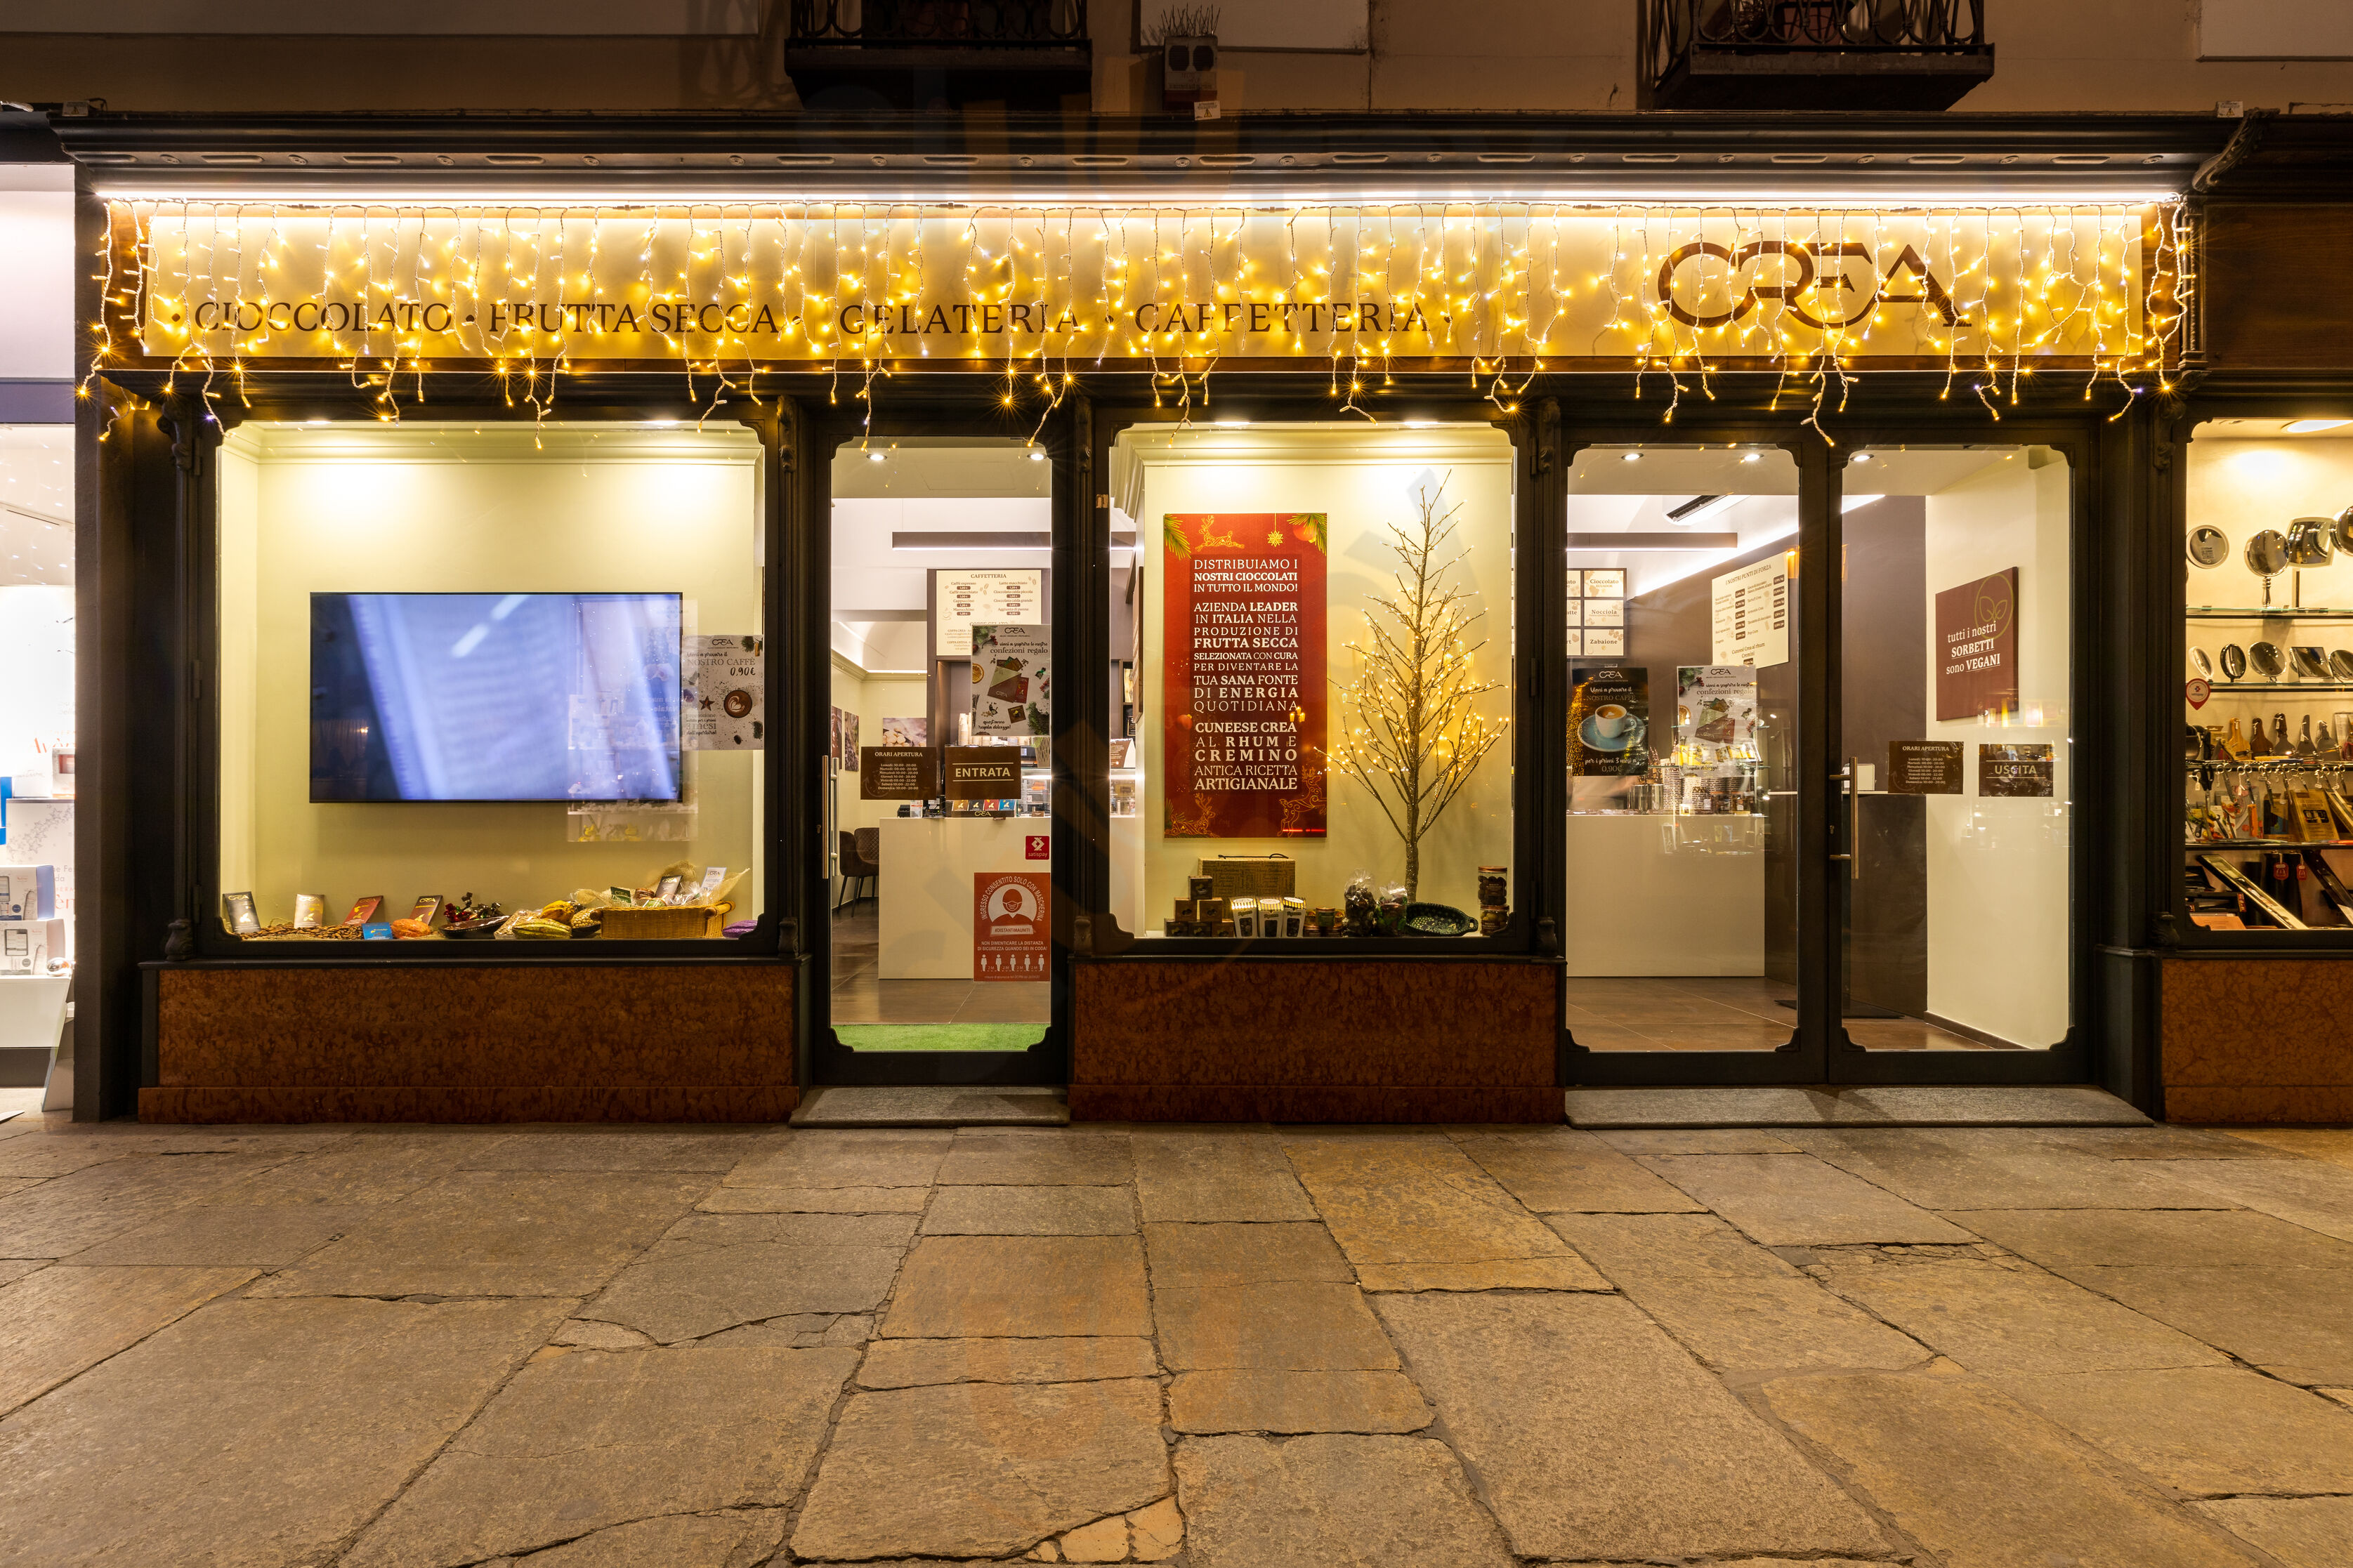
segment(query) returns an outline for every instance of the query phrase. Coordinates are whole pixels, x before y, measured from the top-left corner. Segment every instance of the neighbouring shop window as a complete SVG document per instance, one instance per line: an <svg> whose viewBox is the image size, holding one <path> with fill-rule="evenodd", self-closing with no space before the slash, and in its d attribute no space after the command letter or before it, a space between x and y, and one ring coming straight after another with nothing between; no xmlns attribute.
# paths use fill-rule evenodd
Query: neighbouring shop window
<svg viewBox="0 0 2353 1568"><path fill-rule="evenodd" d="M1568 1025L1576 1043L1593 1050L1773 1050L1795 1029L1797 787L1791 769L1800 668L1820 652L1801 647L1797 631L1798 468L1788 451L1769 447L1590 447L1578 451L1568 474L1567 643L1570 687L1566 883L1571 913L1567 937Z"/></svg>
<svg viewBox="0 0 2353 1568"><path fill-rule="evenodd" d="M2347 790L2353 762L2353 417L2323 410L2306 418L2219 418L2200 425L2189 447L2184 643L2182 868L2189 921L2210 931L2289 931L2353 926L2353 798Z"/></svg>
<svg viewBox="0 0 2353 1568"><path fill-rule="evenodd" d="M70 426L0 426L0 978L41 978L50 984L0 988L0 1026L13 1042L51 1044L58 1039L73 959L75 763L76 747L73 431Z"/></svg>
<svg viewBox="0 0 2353 1568"><path fill-rule="evenodd" d="M1128 430L1113 448L1112 520L1116 713L1112 761L1113 912L1124 928L1152 939L1464 938L1503 931L1511 905L1514 450L1506 436L1485 426L1367 426L1309 424Z"/></svg>
<svg viewBox="0 0 2353 1568"><path fill-rule="evenodd" d="M747 935L760 912L766 715L760 444L750 431L634 425L458 426L406 423L397 426L248 424L228 437L220 459L219 910L223 931L246 941L697 939Z"/></svg>
<svg viewBox="0 0 2353 1568"><path fill-rule="evenodd" d="M1028 441L913 438L850 442L833 457L826 838L831 856L831 1025L839 1042L858 1052L1020 1050L1041 1040L1050 1018L1052 731L1058 680L1050 623L1051 466L1044 447Z"/></svg>

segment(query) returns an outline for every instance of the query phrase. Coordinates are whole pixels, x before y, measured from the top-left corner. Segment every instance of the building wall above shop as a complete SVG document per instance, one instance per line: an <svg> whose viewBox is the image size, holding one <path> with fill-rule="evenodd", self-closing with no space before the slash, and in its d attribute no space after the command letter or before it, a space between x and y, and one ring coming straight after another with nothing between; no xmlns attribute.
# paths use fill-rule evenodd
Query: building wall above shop
<svg viewBox="0 0 2353 1568"><path fill-rule="evenodd" d="M1049 38L875 37L885 12L850 0L591 0L471 8L443 0L393 11L322 11L280 0L106 0L81 7L23 7L0 18L11 98L142 111L790 109L839 83L842 61L899 49L910 64L855 99L872 107L938 109L987 117L1012 107L1113 114L1162 113L1161 0L1057 0ZM1642 15L1684 0L1265 0L1227 9L1213 90L1222 114L1349 110L1627 111L1643 100ZM1999 66L1953 107L1971 111L2353 110L2353 68L2342 6L2327 0L1983 0L1984 33ZM1850 110L1863 98L1834 92L1817 107ZM1030 44L1082 57L1049 61Z"/></svg>

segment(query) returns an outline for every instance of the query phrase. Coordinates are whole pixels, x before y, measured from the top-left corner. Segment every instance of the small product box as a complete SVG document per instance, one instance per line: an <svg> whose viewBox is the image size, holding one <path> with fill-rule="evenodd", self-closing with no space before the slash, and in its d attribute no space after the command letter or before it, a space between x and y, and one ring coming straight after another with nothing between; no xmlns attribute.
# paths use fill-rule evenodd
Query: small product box
<svg viewBox="0 0 2353 1568"><path fill-rule="evenodd" d="M1297 940L1306 934L1307 909L1303 900L1294 897L1287 897L1282 900L1282 936Z"/></svg>
<svg viewBox="0 0 2353 1568"><path fill-rule="evenodd" d="M68 957L66 921L60 919L45 919L0 921L0 976L48 975L52 959L62 961Z"/></svg>
<svg viewBox="0 0 2353 1568"><path fill-rule="evenodd" d="M1258 899L1243 897L1231 900L1229 904L1235 936L1240 939L1251 939L1261 935L1259 904Z"/></svg>
<svg viewBox="0 0 2353 1568"><path fill-rule="evenodd" d="M1189 897L1197 900L1209 900L1216 896L1213 879L1206 876L1191 876L1187 879Z"/></svg>
<svg viewBox="0 0 2353 1568"><path fill-rule="evenodd" d="M0 866L0 920L15 921L48 920L56 915L55 868L49 865Z"/></svg>

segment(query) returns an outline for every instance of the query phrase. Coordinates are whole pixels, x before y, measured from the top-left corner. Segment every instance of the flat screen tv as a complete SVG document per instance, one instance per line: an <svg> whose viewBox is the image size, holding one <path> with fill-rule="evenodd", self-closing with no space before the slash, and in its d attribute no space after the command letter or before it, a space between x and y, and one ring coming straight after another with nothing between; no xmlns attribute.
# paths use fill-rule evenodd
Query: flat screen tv
<svg viewBox="0 0 2353 1568"><path fill-rule="evenodd" d="M680 794L681 654L680 595L672 594L399 594L315 593L311 595L311 800L315 803L425 801L448 802L676 801Z"/></svg>

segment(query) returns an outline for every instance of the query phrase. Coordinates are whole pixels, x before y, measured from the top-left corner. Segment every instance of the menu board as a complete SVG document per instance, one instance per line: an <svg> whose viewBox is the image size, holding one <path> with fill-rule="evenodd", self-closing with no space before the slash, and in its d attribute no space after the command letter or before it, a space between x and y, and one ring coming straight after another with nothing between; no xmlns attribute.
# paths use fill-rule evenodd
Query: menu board
<svg viewBox="0 0 2353 1568"><path fill-rule="evenodd" d="M975 624L1043 625L1042 573L1037 569L943 569L933 573L935 628L935 657L946 658L970 658L972 651L972 630Z"/></svg>
<svg viewBox="0 0 2353 1568"><path fill-rule="evenodd" d="M1973 719L2014 712L2019 703L2016 606L2020 571L2014 567L1935 595L1936 717L1939 721Z"/></svg>
<svg viewBox="0 0 2353 1568"><path fill-rule="evenodd" d="M1166 514L1163 739L1167 769L1163 832L1169 837L1320 837L1326 831L1325 514Z"/></svg>
<svg viewBox="0 0 2353 1568"><path fill-rule="evenodd" d="M1713 639L1712 663L1718 666L1742 665L1761 668L1785 664L1788 658L1789 593L1786 554L1777 552L1765 560L1712 579Z"/></svg>

